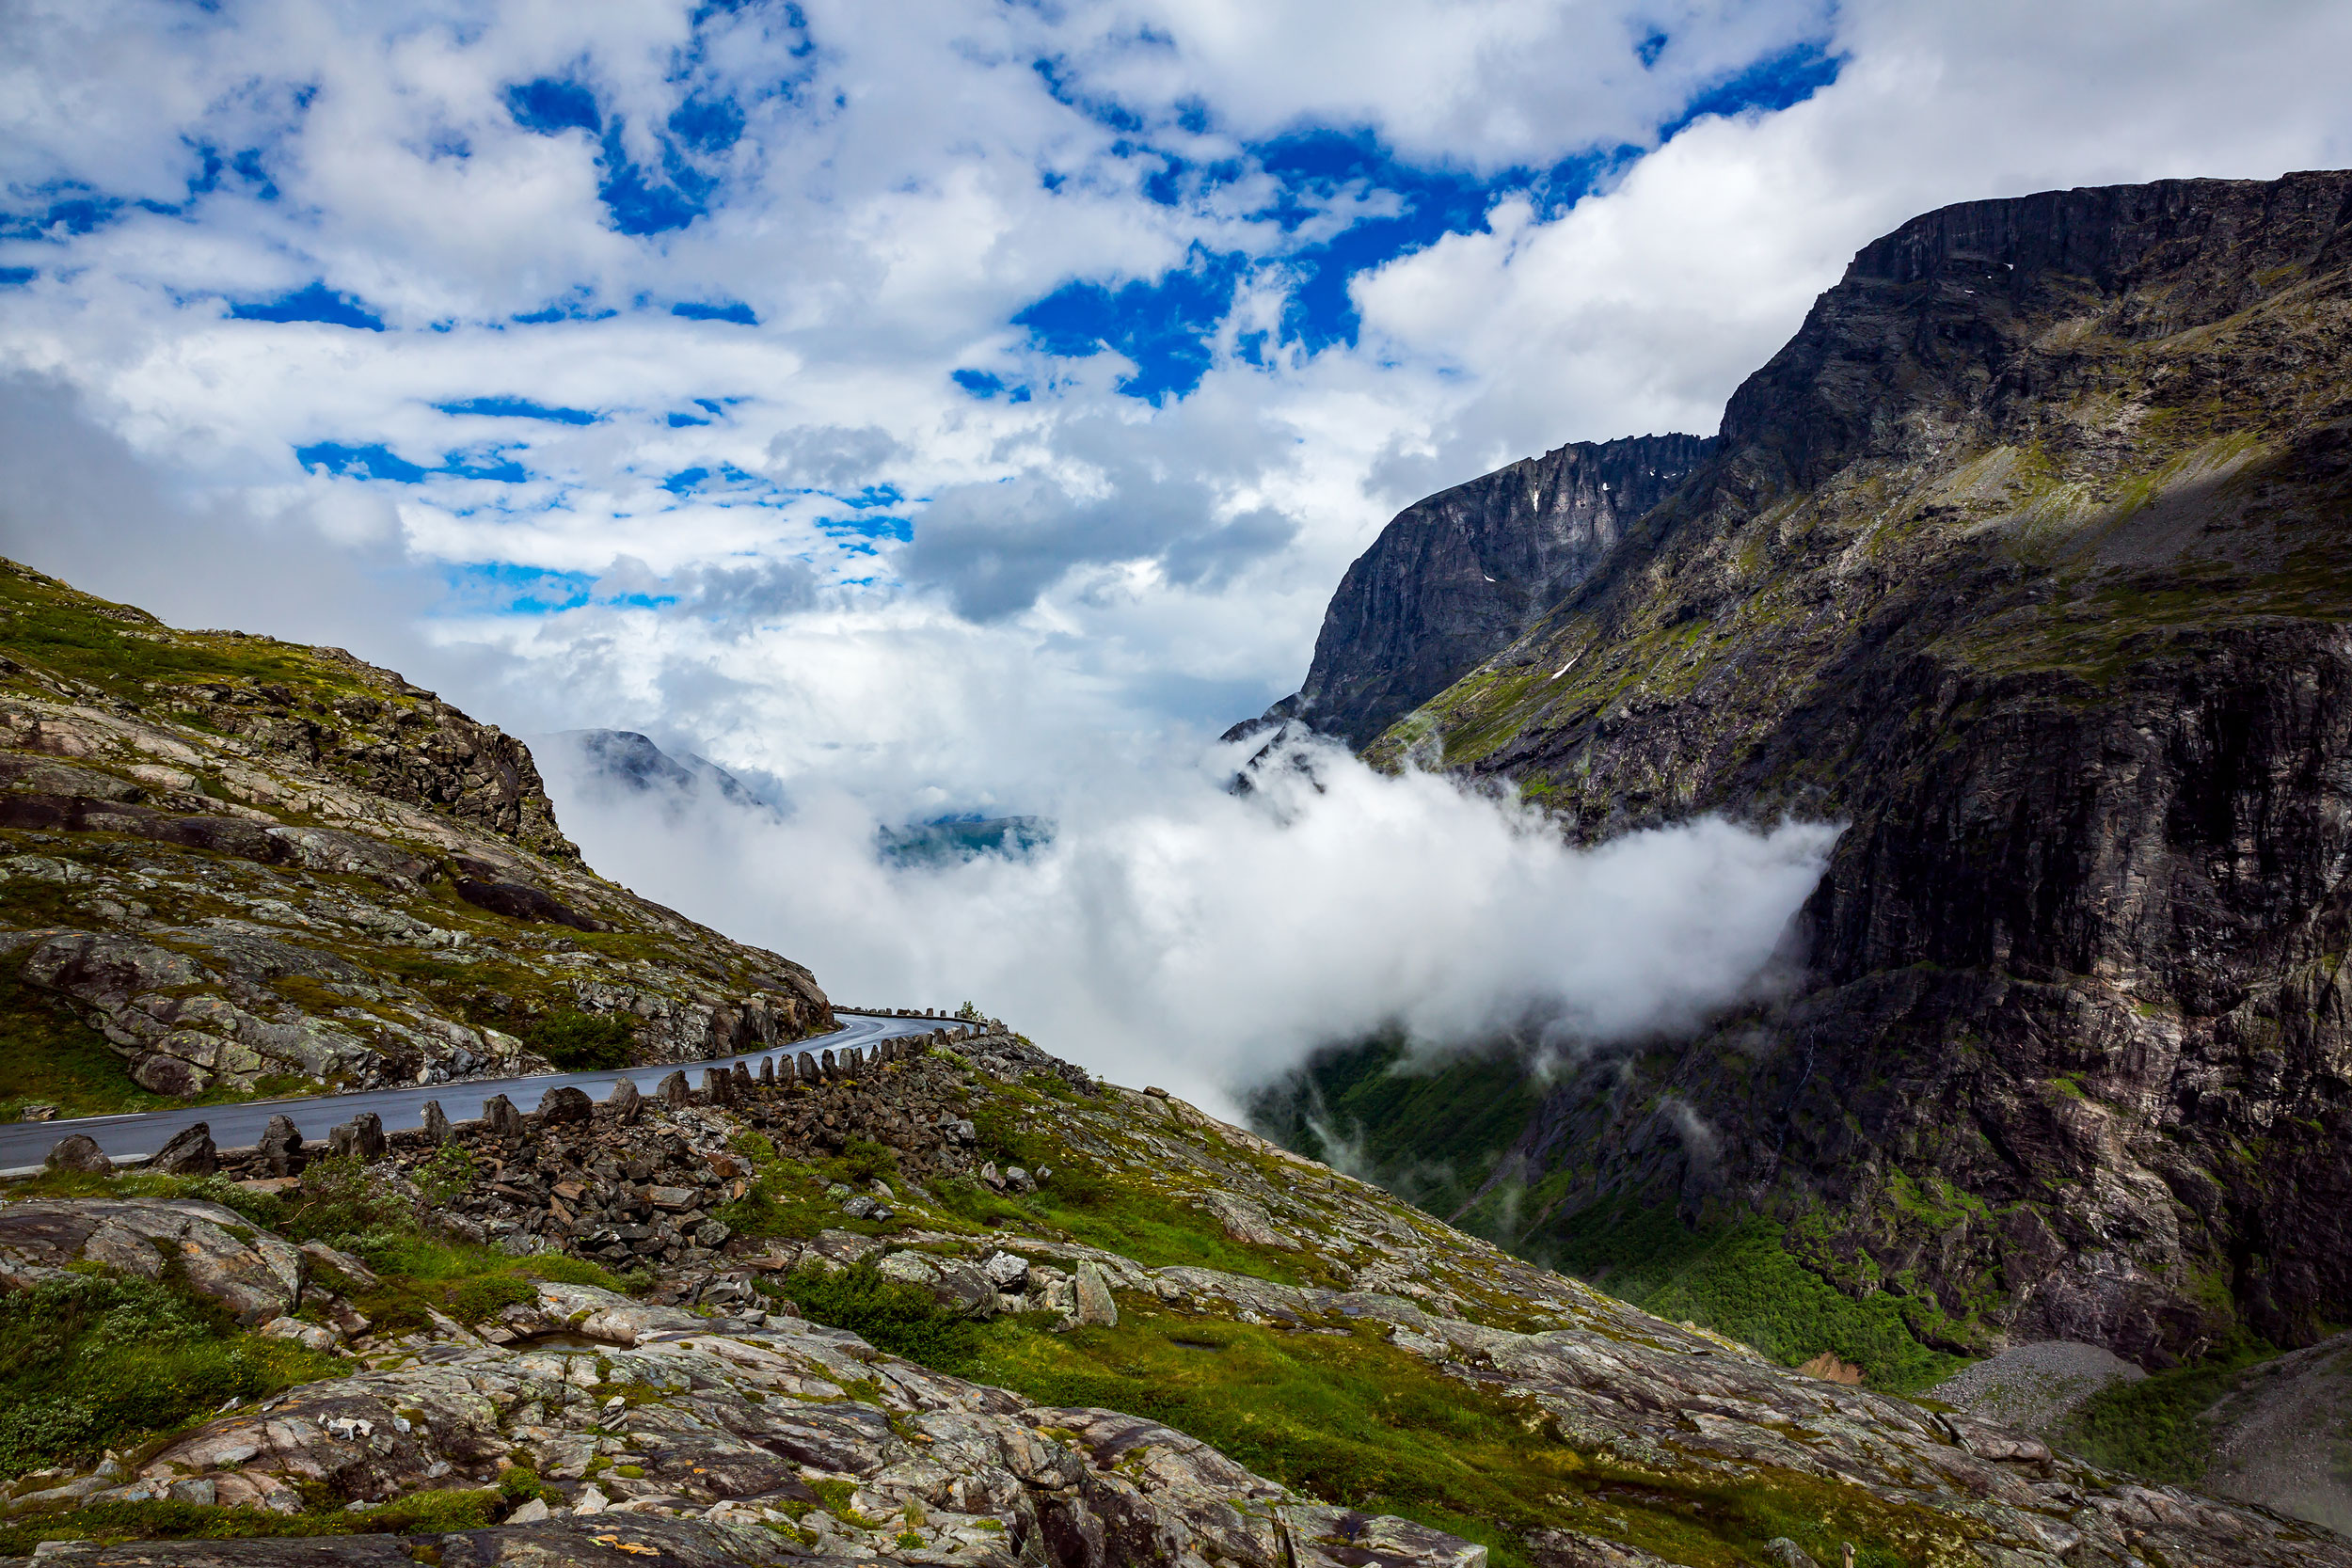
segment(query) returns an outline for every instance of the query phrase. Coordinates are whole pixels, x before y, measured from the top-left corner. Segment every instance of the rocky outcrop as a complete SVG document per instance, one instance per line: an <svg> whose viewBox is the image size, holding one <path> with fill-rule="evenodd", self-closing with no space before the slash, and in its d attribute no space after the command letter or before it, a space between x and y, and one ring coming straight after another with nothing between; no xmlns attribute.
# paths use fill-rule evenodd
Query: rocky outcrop
<svg viewBox="0 0 2352 1568"><path fill-rule="evenodd" d="M1698 467L1714 443L1703 437L1670 435L1566 445L1427 498L1400 513L1347 571L1329 605L1301 691L1270 708L1267 720L1295 719L1358 748L1522 634L1550 605L1584 582L1633 522L1672 494Z"/></svg>
<svg viewBox="0 0 2352 1568"><path fill-rule="evenodd" d="M549 1016L601 1013L621 1021L636 1061L687 1060L793 1039L833 1025L829 1005L807 971L776 955L736 943L595 876L559 832L527 747L346 654L220 633L181 633L6 562L0 566L0 959L28 1001L54 1000L120 1055L136 1087L173 1097L303 1083L356 1088L546 1069L525 1038ZM70 671L49 667L60 646L76 651Z"/></svg>
<svg viewBox="0 0 2352 1568"><path fill-rule="evenodd" d="M1864 249L1787 347L1736 393L1708 462L1522 638L1389 731L1368 752L1516 783L1585 840L1716 810L1764 823L1789 813L1850 824L1789 943L1812 975L1796 998L1681 1049L1563 1079L1504 1166L1506 1181L1582 1166L1530 1221L1555 1230L1612 1196L1676 1203L1694 1219L1779 1212L1814 1265L1855 1292L1903 1282L1950 1344L2069 1337L2161 1365L2249 1327L2280 1343L2307 1343L2351 1309L2352 1039L2338 986L2347 915L2337 885L2352 803L2352 667L2340 529L2352 501L2352 174L2061 191L1931 213Z"/></svg>
<svg viewBox="0 0 2352 1568"><path fill-rule="evenodd" d="M299 1249L277 1236L256 1231L233 1212L215 1203L181 1200L86 1200L27 1201L0 1206L0 1290L22 1290L79 1265L97 1265L154 1283L170 1274L199 1295L218 1303L242 1323L253 1325L287 1315L301 1303L304 1274Z"/></svg>
<svg viewBox="0 0 2352 1568"><path fill-rule="evenodd" d="M1244 1332L1306 1377L1323 1345L1357 1384L1386 1382L1402 1420L1420 1405L1541 1435L1548 1483L1511 1505L1529 1560L1553 1565L1816 1560L1843 1537L1885 1559L2049 1568L2061 1561L2352 1566L2352 1545L2298 1523L2080 1465L2024 1433L1776 1367L1724 1337L1665 1323L1435 1223L1373 1188L1275 1148L1178 1100L1097 1085L1064 1099L1035 1090L1043 1058L1011 1037L981 1037L970 1056L935 1052L866 1066L902 1105L961 1101L996 1126L1026 1105L1099 1183L1156 1206L1160 1233L1196 1204L1206 1238L1239 1212L1315 1246L1231 1249L1315 1275L1292 1282L1216 1267L1146 1264L1007 1209L984 1233L929 1196L981 1159L955 1118L894 1124L848 1080L814 1078L718 1102L646 1102L640 1122L539 1123L521 1143L456 1126L487 1193L527 1197L535 1141L621 1165L664 1148L668 1164L621 1173L661 1210L741 1179L723 1168L768 1137L780 1160L764 1177L780 1204L832 1134L883 1133L898 1153L902 1216L678 1255L646 1300L553 1279L467 1327L437 1312L379 1330L322 1290L373 1288L366 1264L312 1243L299 1252L304 1314L263 1328L356 1357L352 1370L237 1408L85 1473L41 1472L8 1487L0 1512L67 1535L84 1511L144 1501L203 1502L366 1529L367 1514L439 1490L473 1495L519 1471L536 1495L496 1528L412 1533L386 1559L383 1539L227 1542L140 1545L151 1560L235 1565L442 1560L755 1562L824 1557L867 1561L1090 1568L1135 1562L1479 1568L1484 1547L1270 1479L1166 1421L944 1374L799 1317L774 1282L866 1264L965 1315L1017 1314L998 1328L1066 1335L1117 1363L1158 1351L1217 1357ZM42 1200L0 1208L96 1231L151 1205ZM118 1547L45 1545L42 1561L130 1562ZM1156 1400L1169 1390L1096 1372L1088 1387ZM371 1173L379 1190L402 1190L406 1164L399 1148ZM1248 1378L1250 1363L1190 1374ZM1034 1348L1004 1365L1057 1364ZM47 1257L98 1256L73 1242ZM1348 1471L1313 1469L1343 1491Z"/></svg>
<svg viewBox="0 0 2352 1568"><path fill-rule="evenodd" d="M299 1513L301 1486L325 1487L362 1507L434 1488L486 1484L514 1463L558 1485L565 1517L441 1539L440 1561L596 1562L625 1537L644 1552L679 1544L692 1555L663 1560L722 1563L805 1561L809 1544L869 1560L1097 1568L1133 1561L1217 1559L1257 1568L1336 1568L1375 1560L1401 1568L1480 1568L1486 1550L1409 1522L1318 1504L1254 1475L1208 1446L1155 1423L1109 1411L1047 1407L880 1354L854 1337L773 1315L707 1324L682 1312L659 1326L613 1326L644 1310L608 1292L570 1286L559 1307L582 1299L572 1334L608 1341L603 1351L461 1348L423 1362L307 1386L177 1438L120 1485L85 1494L85 1503L138 1500L209 1482L215 1504ZM318 1540L298 1561L371 1563L373 1544ZM840 1514L804 1513L820 1482L841 1483L850 1494ZM222 1565L286 1561L270 1551L211 1547ZM43 1560L112 1561L100 1548L73 1547Z"/></svg>

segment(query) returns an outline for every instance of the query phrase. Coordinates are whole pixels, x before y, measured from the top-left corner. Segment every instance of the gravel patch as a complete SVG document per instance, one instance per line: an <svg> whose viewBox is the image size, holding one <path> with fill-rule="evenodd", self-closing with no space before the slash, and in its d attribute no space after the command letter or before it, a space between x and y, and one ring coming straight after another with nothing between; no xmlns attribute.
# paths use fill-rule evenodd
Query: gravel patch
<svg viewBox="0 0 2352 1568"><path fill-rule="evenodd" d="M2043 1433L2098 1391L2115 1383L2140 1381L2148 1375L2141 1368L2099 1345L2056 1340L2018 1345L1975 1365L1925 1391L1927 1395L1979 1417L2031 1433Z"/></svg>

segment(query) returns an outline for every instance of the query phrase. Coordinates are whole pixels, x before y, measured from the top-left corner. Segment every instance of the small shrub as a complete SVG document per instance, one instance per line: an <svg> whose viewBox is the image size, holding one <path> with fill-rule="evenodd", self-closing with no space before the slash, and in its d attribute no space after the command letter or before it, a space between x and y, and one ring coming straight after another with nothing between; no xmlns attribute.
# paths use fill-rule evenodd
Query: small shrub
<svg viewBox="0 0 2352 1568"><path fill-rule="evenodd" d="M416 1180L424 1201L430 1208L440 1209L469 1189L477 1177L477 1163L470 1151L459 1144L443 1144L417 1171Z"/></svg>
<svg viewBox="0 0 2352 1568"><path fill-rule="evenodd" d="M1046 1182L1046 1189L1057 1201L1083 1209L1099 1208L1110 1202L1114 1195L1114 1189L1096 1167L1083 1164L1054 1167Z"/></svg>
<svg viewBox="0 0 2352 1568"><path fill-rule="evenodd" d="M510 1274L481 1276L465 1282L450 1293L447 1312L460 1322L470 1324L480 1323L493 1316L503 1307L536 1301L538 1294L530 1283Z"/></svg>
<svg viewBox="0 0 2352 1568"><path fill-rule="evenodd" d="M278 1229L293 1240L332 1241L336 1238L381 1231L414 1232L418 1221L409 1203L386 1189L356 1157L320 1159L304 1167L299 1196L284 1208Z"/></svg>
<svg viewBox="0 0 2352 1568"><path fill-rule="evenodd" d="M971 1366L980 1353L979 1326L940 1306L926 1290L886 1277L869 1260L832 1275L813 1268L794 1271L784 1282L784 1291L810 1320L855 1333L878 1349L946 1371Z"/></svg>
<svg viewBox="0 0 2352 1568"><path fill-rule="evenodd" d="M897 1149L871 1139L860 1137L848 1140L834 1164L845 1180L861 1185L876 1180L888 1180L898 1176Z"/></svg>
<svg viewBox="0 0 2352 1568"><path fill-rule="evenodd" d="M615 1016L590 1014L569 1010L546 1013L524 1029L524 1037L529 1046L560 1069L573 1071L612 1069L631 1065L635 1041L635 1026Z"/></svg>

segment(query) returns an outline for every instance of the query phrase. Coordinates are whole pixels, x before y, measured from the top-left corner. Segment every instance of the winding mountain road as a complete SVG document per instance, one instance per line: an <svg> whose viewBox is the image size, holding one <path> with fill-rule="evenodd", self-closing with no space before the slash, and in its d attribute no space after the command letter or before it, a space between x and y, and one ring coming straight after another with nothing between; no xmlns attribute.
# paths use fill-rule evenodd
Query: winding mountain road
<svg viewBox="0 0 2352 1568"><path fill-rule="evenodd" d="M255 1145L272 1116L288 1115L307 1139L324 1139L331 1128L367 1111L376 1114L388 1132L422 1125L422 1105L437 1098L453 1121L479 1115L478 1104L502 1093L523 1111L535 1109L546 1092L560 1086L579 1086L600 1103L622 1078L633 1079L642 1093L651 1093L671 1071L732 1067L738 1060L755 1066L764 1056L869 1045L882 1039L972 1026L954 1019L851 1014L836 1008L844 1026L832 1033L751 1053L691 1063L663 1063L619 1069L469 1080L296 1099L249 1101L105 1117L0 1124L0 1170L39 1165L57 1141L74 1132L87 1133L112 1157L152 1154L173 1135L199 1121L208 1122L215 1146L226 1148Z"/></svg>

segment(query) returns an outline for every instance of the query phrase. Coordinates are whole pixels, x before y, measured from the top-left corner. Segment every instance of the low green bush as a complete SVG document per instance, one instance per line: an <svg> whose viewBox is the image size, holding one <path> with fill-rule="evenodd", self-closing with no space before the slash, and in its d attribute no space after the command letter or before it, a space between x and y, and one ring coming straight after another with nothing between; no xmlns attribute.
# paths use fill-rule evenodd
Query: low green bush
<svg viewBox="0 0 2352 1568"><path fill-rule="evenodd" d="M811 1267L793 1271L783 1283L783 1292L812 1321L855 1333L877 1348L949 1372L971 1367L980 1350L980 1325L940 1306L928 1291L882 1275L870 1260L834 1274Z"/></svg>
<svg viewBox="0 0 2352 1568"><path fill-rule="evenodd" d="M377 1508L352 1513L341 1508L286 1515L257 1509L234 1509L174 1502L71 1504L57 1511L40 1511L0 1523L0 1557L28 1557L41 1541L91 1537L110 1541L275 1538L295 1538L357 1534L437 1534L482 1528L493 1523L512 1506L499 1490L483 1488L418 1491Z"/></svg>
<svg viewBox="0 0 2352 1568"><path fill-rule="evenodd" d="M2272 1347L2249 1338L2209 1361L2152 1375L2143 1381L2114 1384L2097 1393L2063 1421L2052 1436L2061 1447L2097 1465L2129 1471L2154 1481L2191 1485L2201 1484L2214 1453L2214 1432L2203 1414L2242 1380L2246 1368L2277 1354Z"/></svg>
<svg viewBox="0 0 2352 1568"><path fill-rule="evenodd" d="M834 1167L829 1173L849 1183L861 1186L877 1180L890 1180L899 1175L897 1149L869 1138L854 1137L845 1143L839 1156L829 1164Z"/></svg>
<svg viewBox="0 0 2352 1568"><path fill-rule="evenodd" d="M1556 1266L1585 1278L1614 1295L1671 1322L1687 1320L1740 1340L1785 1365L1795 1366L1825 1351L1863 1368L1871 1387L1899 1393L1922 1388L1960 1370L1964 1359L1923 1345L1912 1333L1898 1299L1883 1291L1855 1300L1806 1269L1784 1246L1779 1227L1760 1217L1736 1226L1693 1228L1682 1225L1670 1207L1594 1211L1569 1229Z"/></svg>
<svg viewBox="0 0 2352 1568"><path fill-rule="evenodd" d="M565 1010L548 1013L530 1023L523 1032L526 1043L558 1069L565 1071L608 1070L628 1066L634 1060L635 1026L617 1017Z"/></svg>

